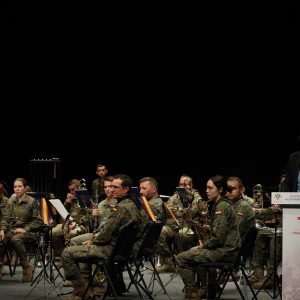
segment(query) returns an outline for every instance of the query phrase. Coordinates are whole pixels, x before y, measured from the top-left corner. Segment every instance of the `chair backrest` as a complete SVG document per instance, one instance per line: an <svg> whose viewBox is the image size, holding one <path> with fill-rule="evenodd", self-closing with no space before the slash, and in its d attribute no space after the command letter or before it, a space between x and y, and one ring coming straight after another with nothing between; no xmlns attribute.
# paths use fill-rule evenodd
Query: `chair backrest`
<svg viewBox="0 0 300 300"><path fill-rule="evenodd" d="M239 256L244 263L249 257L250 257L253 255L254 247L256 239L258 232L258 228L254 227L252 227L248 232L245 237L241 246Z"/></svg>
<svg viewBox="0 0 300 300"><path fill-rule="evenodd" d="M156 245L163 227L163 223L159 222L149 222L146 227L145 232L143 236L143 240L140 247L139 251L138 256L140 256L144 254L144 250L147 249L147 253L152 252L154 252Z"/></svg>
<svg viewBox="0 0 300 300"><path fill-rule="evenodd" d="M129 258L133 247L133 245L136 239L138 229L134 223L130 223L127 225L122 227L120 231L119 236L114 247L110 257L110 261L117 261L117 262L125 260Z"/></svg>

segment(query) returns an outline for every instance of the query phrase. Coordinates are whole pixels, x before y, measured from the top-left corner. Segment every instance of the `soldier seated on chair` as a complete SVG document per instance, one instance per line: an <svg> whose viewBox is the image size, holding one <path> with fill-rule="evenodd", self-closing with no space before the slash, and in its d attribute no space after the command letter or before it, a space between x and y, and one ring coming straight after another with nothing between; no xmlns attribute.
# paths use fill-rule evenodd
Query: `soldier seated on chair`
<svg viewBox="0 0 300 300"><path fill-rule="evenodd" d="M114 208L115 212L110 215L105 224L100 230L99 234L85 245L81 245L71 246L64 249L62 255L62 261L66 279L71 280L74 288L72 296L65 298L70 300L81 299L88 285L88 278L89 274L82 274L80 269L77 264L78 260L83 257L86 259L95 259L99 258L108 259L112 251L122 227L132 223L137 232L141 225L141 215L138 208L130 198L129 194L132 186L132 181L129 176L122 174L113 176L112 187L112 197L118 201L118 205ZM93 291L88 291L89 295L93 295Z"/></svg>
<svg viewBox="0 0 300 300"><path fill-rule="evenodd" d="M20 262L23 269L23 274L22 281L25 282L32 281L34 266L29 262L24 243L27 242L37 242L39 234L38 232L40 227L43 226L43 222L40 216L34 199L26 194L26 189L27 183L25 179L21 178L17 178L14 182L14 193L10 198L5 209L5 213L2 217L1 222L1 229L0 236L17 254L20 259Z"/></svg>
<svg viewBox="0 0 300 300"><path fill-rule="evenodd" d="M217 175L208 179L206 191L208 199L213 199L214 205L212 208L210 219L212 224L210 237L203 245L201 241L199 245L177 255L176 260L178 271L185 285L185 300L198 299L206 294L207 289L204 270L201 267L201 263L210 262L217 262L222 260L226 261L234 261L236 258L241 245L241 240L235 213L229 201L224 197L227 187L225 178L221 175ZM210 269L209 277L214 287L212 292L216 291L215 282L215 273ZM197 271L202 286L198 291L195 280L195 271Z"/></svg>
<svg viewBox="0 0 300 300"><path fill-rule="evenodd" d="M185 188L187 192L187 199L189 203L183 203L183 200L178 191L175 191L173 195L169 199L166 204L167 206L173 214L173 217L169 212L166 223L163 227L158 242L158 253L161 258L161 266L157 268L157 272L174 272L175 268L172 257L172 253L169 245L171 245L175 238L179 237L179 241L178 245L185 246L185 248L181 247L177 248L177 253L190 248L190 244L191 238L189 234L191 225L185 222L184 218L193 218L193 215L199 213L198 208L199 204L202 202L202 198L197 190L193 186L193 182L191 177L187 175L181 175L179 183L179 187ZM180 233L179 235L179 227L183 227Z"/></svg>

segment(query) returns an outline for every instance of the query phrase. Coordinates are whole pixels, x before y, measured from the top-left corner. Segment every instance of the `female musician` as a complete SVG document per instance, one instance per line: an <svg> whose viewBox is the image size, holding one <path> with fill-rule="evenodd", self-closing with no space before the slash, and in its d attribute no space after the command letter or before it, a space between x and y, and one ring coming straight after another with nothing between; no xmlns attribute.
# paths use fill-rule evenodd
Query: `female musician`
<svg viewBox="0 0 300 300"><path fill-rule="evenodd" d="M9 200L6 212L1 221L1 237L4 237L4 241L14 249L19 257L23 270L22 282L32 282L34 266L29 262L24 242L38 242L38 230L44 224L38 212L37 206L34 199L26 194L27 181L23 178L17 178L14 182L14 193Z"/></svg>

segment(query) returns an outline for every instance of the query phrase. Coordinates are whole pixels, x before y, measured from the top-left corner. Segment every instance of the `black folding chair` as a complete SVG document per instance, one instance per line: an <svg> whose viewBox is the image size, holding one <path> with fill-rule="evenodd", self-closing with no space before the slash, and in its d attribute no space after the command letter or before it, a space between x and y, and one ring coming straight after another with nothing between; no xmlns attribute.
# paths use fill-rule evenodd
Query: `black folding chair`
<svg viewBox="0 0 300 300"><path fill-rule="evenodd" d="M134 223L130 223L129 225L122 227L119 236L111 254L108 260L102 259L101 258L90 260L80 259L78 262L94 264L97 265L93 272L89 278L89 284L86 289L83 298L84 299L90 287L93 287L94 279L99 269L103 271L107 278L108 288L106 292L103 297L104 300L107 295L112 295L115 299L119 299L115 288L116 280L114 279L116 270L123 270L125 267L128 272L131 281L133 281L139 295L142 300L142 295L138 286L135 282L131 271L129 265L132 248L137 236L137 230L134 225Z"/></svg>
<svg viewBox="0 0 300 300"><path fill-rule="evenodd" d="M138 251L132 259L133 263L135 267L135 271L133 277L136 282L143 291L147 294L150 299L153 299L152 294L154 286L155 281L157 281L164 293L170 299L168 294L157 270L155 266L156 246L158 240L163 226L163 224L159 222L149 222L146 227L144 231L143 238L140 247ZM147 261L151 264L151 268L146 268L152 272L151 278L148 286L146 283L143 275L141 269L143 265L143 261ZM130 286L133 282L131 282L128 287L129 290Z"/></svg>
<svg viewBox="0 0 300 300"><path fill-rule="evenodd" d="M241 297L241 299L245 300L245 296L243 294L239 285L237 277L238 271L241 271L243 277L246 283L249 287L253 297L252 299L257 299L255 293L246 273L246 262L252 255L258 230L255 226L249 230L242 244L241 248L235 261L233 262L223 262L225 261L217 262L212 262L202 263L200 267L204 267L206 271L207 287L207 297L212 297L211 293L215 293L215 286L212 286L211 281L209 277L209 269L211 268L220 269L221 271L217 279L219 279L225 276L225 280L218 292L217 298L220 298L229 279L231 277Z"/></svg>
<svg viewBox="0 0 300 300"><path fill-rule="evenodd" d="M12 277L14 273L13 272L11 264L11 257L10 252L7 245L5 241L1 241L0 243L0 247L3 247L3 252L2 263L3 263L5 259L6 261L6 262L9 268L10 276Z"/></svg>

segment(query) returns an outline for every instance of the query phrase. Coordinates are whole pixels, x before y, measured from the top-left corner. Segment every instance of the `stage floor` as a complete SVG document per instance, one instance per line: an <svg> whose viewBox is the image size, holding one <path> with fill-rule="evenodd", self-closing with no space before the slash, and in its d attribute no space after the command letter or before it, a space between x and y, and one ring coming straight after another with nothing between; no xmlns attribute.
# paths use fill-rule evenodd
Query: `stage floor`
<svg viewBox="0 0 300 300"><path fill-rule="evenodd" d="M62 282L59 277L55 282L55 289L44 277L40 277L39 284L31 286L31 283L21 283L22 273L22 269L18 266L16 270L16 274L12 277L8 274L8 267L5 265L5 274L0 282L0 293L1 299L31 299L41 299L45 298L50 299L60 299L59 293L63 294L72 291L72 288L65 287L61 288ZM154 281L153 294L153 298L159 300L182 300L184 297L183 288L183 284L178 273L174 276L170 273L165 273L160 276L165 285L167 282L166 289L169 297L165 294L156 280ZM221 299L236 300L240 299L240 296L233 282L229 282L226 287L222 295ZM120 297L121 299L132 300L136 300L140 299L134 286L131 286L129 292ZM272 299L273 293L272 289L267 291L271 294L270 295L265 291L261 291L257 297L261 300ZM146 269L143 274L147 283L151 280L151 271ZM124 278L127 285L130 281L127 272L124 272ZM36 268L34 276L34 280L37 277L41 270L41 268ZM245 299L252 299L251 294L249 289L247 289L247 293L248 297ZM273 299L280 299L280 295L278 297ZM144 299L149 299L146 295ZM245 288L241 285L242 290ZM57 274L56 270L54 274ZM109 299L113 298L107 297Z"/></svg>

